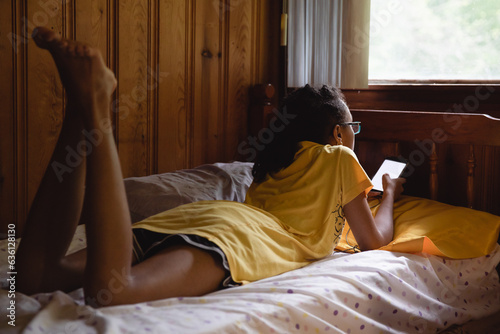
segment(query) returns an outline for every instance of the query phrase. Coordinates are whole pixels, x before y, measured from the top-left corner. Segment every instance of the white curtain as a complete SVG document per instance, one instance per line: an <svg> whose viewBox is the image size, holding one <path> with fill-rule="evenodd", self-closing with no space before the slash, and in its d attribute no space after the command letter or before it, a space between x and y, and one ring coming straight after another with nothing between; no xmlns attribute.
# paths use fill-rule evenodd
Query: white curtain
<svg viewBox="0 0 500 334"><path fill-rule="evenodd" d="M368 62L369 38L370 0L288 0L288 87L298 87L307 84L318 86L325 84L333 85L343 88L368 88Z"/></svg>

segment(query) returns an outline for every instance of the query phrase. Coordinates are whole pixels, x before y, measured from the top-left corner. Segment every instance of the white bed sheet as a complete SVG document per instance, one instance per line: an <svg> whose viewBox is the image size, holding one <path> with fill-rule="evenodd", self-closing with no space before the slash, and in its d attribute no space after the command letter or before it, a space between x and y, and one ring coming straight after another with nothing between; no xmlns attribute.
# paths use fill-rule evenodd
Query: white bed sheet
<svg viewBox="0 0 500 334"><path fill-rule="evenodd" d="M337 253L300 269L243 286L216 292L202 297L190 298L174 298L138 304L94 309L83 304L83 297L81 288L70 294L58 292L28 296L16 292L16 328L7 324L7 307L9 299L5 290L0 292L0 333L49 333L341 333L426 333L435 332L455 324L462 324L470 320L484 317L500 310L500 287L495 267L500 260L500 245L487 257L464 260L449 260L434 256L372 251L353 254ZM2 241L0 245L0 269L4 287L6 282L6 248ZM81 226L75 236L72 250L80 249L86 243Z"/></svg>

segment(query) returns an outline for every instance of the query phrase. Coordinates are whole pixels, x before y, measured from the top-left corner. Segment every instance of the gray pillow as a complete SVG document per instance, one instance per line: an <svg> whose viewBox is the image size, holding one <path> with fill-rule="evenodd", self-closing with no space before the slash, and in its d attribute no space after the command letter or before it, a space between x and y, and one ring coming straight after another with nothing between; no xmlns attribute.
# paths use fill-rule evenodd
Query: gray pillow
<svg viewBox="0 0 500 334"><path fill-rule="evenodd" d="M253 179L251 172L254 163L242 162L234 162L230 163L218 163L202 165L192 169L186 169L172 172L141 177L132 177L124 180L131 217L133 223L144 219L148 217L183 204L205 200L226 200L243 202L247 191Z"/></svg>

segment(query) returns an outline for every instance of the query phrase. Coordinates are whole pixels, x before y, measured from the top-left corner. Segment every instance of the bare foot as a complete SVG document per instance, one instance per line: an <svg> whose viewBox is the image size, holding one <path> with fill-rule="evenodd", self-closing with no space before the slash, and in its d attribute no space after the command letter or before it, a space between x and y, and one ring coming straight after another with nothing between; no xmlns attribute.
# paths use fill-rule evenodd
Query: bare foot
<svg viewBox="0 0 500 334"><path fill-rule="evenodd" d="M37 27L33 33L33 38L37 46L50 52L56 64L62 83L66 90L68 95L68 100L72 105L80 107L84 121L99 121L103 118L109 118L109 109L110 97L116 87L116 80L112 71L106 67L99 50L82 43L75 41L63 39L53 31L44 27ZM106 110L106 115L101 115L97 113L102 110ZM100 108L95 108L97 103Z"/></svg>

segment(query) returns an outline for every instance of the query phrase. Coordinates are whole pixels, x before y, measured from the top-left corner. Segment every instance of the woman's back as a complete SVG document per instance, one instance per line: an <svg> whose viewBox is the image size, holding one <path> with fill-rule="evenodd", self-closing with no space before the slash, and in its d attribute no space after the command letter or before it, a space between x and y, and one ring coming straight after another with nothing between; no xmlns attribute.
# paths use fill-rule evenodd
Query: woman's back
<svg viewBox="0 0 500 334"><path fill-rule="evenodd" d="M307 141L299 142L299 148L291 165L269 176L262 183L253 183L248 191L245 203L249 204L269 212L281 221L289 232L304 240L308 247L321 253L332 249L342 231L344 220L342 207L362 192L370 189L371 183L358 161L352 150L343 146L322 145Z"/></svg>

